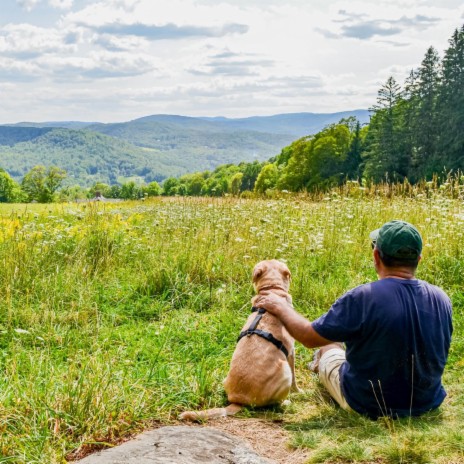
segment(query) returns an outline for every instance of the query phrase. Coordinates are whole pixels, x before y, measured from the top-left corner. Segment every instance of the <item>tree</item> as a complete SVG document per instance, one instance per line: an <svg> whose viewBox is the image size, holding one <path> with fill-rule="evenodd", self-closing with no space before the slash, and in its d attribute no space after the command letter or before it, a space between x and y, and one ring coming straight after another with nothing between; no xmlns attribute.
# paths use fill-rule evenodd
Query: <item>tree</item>
<svg viewBox="0 0 464 464"><path fill-rule="evenodd" d="M121 192L120 194L122 199L131 200L140 199L143 195L141 187L137 185L134 181L130 181L121 185Z"/></svg>
<svg viewBox="0 0 464 464"><path fill-rule="evenodd" d="M27 195L29 201L36 201L42 203L48 203L53 201L54 194L62 184L66 176L66 171L55 166L52 166L47 169L44 165L38 165L31 169L24 177L22 181L22 188Z"/></svg>
<svg viewBox="0 0 464 464"><path fill-rule="evenodd" d="M188 178L187 183L187 191L188 195L197 196L201 195L202 189L203 189L205 184L205 180L202 174L200 173L195 173Z"/></svg>
<svg viewBox="0 0 464 464"><path fill-rule="evenodd" d="M152 181L146 186L142 189L145 195L145 193L146 193L148 197L152 197L161 195L162 190L160 186L157 181Z"/></svg>
<svg viewBox="0 0 464 464"><path fill-rule="evenodd" d="M233 175L230 182L230 191L234 196L238 196L240 194L241 190L242 182L244 175L242 172L240 172Z"/></svg>
<svg viewBox="0 0 464 464"><path fill-rule="evenodd" d="M387 81L378 92L377 104L371 109L374 113L371 119L368 136L366 141L368 146L365 174L376 182L384 178L394 180L401 180L407 176L410 162L410 157L404 149L405 138L404 135L404 106L400 105L403 100L401 88L393 77L389 77Z"/></svg>
<svg viewBox="0 0 464 464"><path fill-rule="evenodd" d="M111 186L105 183L100 182L96 182L90 189L89 192L89 196L90 198L101 197L101 196L109 198L111 197Z"/></svg>
<svg viewBox="0 0 464 464"><path fill-rule="evenodd" d="M343 170L347 179L357 179L361 177L361 169L363 146L363 136L365 132L362 131L360 122L357 120L355 120L355 126L350 128L352 135L350 144L346 159L346 160L343 166Z"/></svg>
<svg viewBox="0 0 464 464"><path fill-rule="evenodd" d="M11 203L16 202L21 200L21 192L19 184L13 180L7 172L0 168L0 202L4 202Z"/></svg>
<svg viewBox="0 0 464 464"><path fill-rule="evenodd" d="M178 193L179 181L177 178L171 177L166 179L163 183L163 195L168 196L172 196L177 194Z"/></svg>
<svg viewBox="0 0 464 464"><path fill-rule="evenodd" d="M260 172L263 166L263 164L257 161L250 163L240 163L239 167L243 173L243 176L241 186L241 191L245 191L247 190L251 191L254 189L255 183Z"/></svg>
<svg viewBox="0 0 464 464"><path fill-rule="evenodd" d="M445 164L447 168L462 169L464 164L464 25L460 30L456 29L449 41L450 46L445 52L442 68L442 84L440 88L439 104L440 112L440 141L439 146L443 167Z"/></svg>
<svg viewBox="0 0 464 464"><path fill-rule="evenodd" d="M291 191L299 191L305 188L306 185L310 178L309 165L309 160L312 149L313 137L305 137L295 141L288 147L281 152L286 154L284 158L288 160L282 170L277 186L279 189L283 189Z"/></svg>
<svg viewBox="0 0 464 464"><path fill-rule="evenodd" d="M439 66L440 60L437 52L433 47L429 47L425 56L417 73L417 86L414 101L416 108L415 120L413 125L414 133L413 137L416 174L416 178L427 176L431 177L437 167L434 161L437 153L437 144L440 130L438 117L437 106L439 87Z"/></svg>
<svg viewBox="0 0 464 464"><path fill-rule="evenodd" d="M256 181L254 189L256 193L264 193L268 190L276 187L277 182L279 175L278 169L276 165L272 163L273 164L268 164L263 167Z"/></svg>

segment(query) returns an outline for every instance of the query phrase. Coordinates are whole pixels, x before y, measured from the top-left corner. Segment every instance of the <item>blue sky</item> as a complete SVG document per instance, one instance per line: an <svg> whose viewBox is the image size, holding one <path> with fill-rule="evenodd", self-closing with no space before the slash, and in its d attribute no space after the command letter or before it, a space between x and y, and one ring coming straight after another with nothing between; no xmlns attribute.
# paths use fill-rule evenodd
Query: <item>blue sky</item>
<svg viewBox="0 0 464 464"><path fill-rule="evenodd" d="M295 112L331 112L370 107L374 104L378 88L392 74L401 84L411 69L419 65L428 47L432 45L442 54L454 29L464 24L464 1L398 0L354 1L266 0L2 0L0 23L0 124L24 121L75 120L109 122L124 121L151 114L165 113L198 116L218 116L239 117Z"/></svg>

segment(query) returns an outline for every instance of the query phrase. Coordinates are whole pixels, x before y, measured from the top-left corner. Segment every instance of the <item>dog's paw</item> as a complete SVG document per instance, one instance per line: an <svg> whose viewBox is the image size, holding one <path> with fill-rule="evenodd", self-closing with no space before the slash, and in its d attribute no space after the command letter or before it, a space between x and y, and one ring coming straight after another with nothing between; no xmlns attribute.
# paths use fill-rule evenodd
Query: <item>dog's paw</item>
<svg viewBox="0 0 464 464"><path fill-rule="evenodd" d="M287 399L283 401L282 404L283 407L287 407L291 405L291 401L288 399Z"/></svg>

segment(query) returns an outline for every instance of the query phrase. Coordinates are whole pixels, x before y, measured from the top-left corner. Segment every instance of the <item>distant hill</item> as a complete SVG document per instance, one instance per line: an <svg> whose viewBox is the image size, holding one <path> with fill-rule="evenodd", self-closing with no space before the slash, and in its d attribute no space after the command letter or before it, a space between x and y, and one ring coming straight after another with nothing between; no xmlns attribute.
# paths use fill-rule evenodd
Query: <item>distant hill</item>
<svg viewBox="0 0 464 464"><path fill-rule="evenodd" d="M173 163L168 154L161 153L156 150L137 147L127 142L98 133L87 131L77 131L59 128L46 131L36 137L32 137L36 129L22 128L24 132L23 138L29 129L31 138L26 141L20 142L12 146L0 146L0 165L15 178L19 180L34 166L39 164L59 166L68 172L68 184L79 184L87 187L98 181L114 183L124 179L131 178L142 181L161 180L168 176L177 176L187 171L188 167L180 162Z"/></svg>
<svg viewBox="0 0 464 464"><path fill-rule="evenodd" d="M161 181L168 176L176 176L189 172L211 170L221 164L257 160L264 161L278 154L282 148L301 136L317 132L327 125L338 122L342 117L355 116L363 123L368 121L368 113L365 109L349 112L326 114L300 113L238 119L218 118L199 118L171 115L153 115L122 123L103 124L74 121L34 123L25 122L0 127L0 165L19 181L35 164L58 165L68 172L68 184L90 185L98 181L109 183L123 182L132 179L142 182Z"/></svg>
<svg viewBox="0 0 464 464"><path fill-rule="evenodd" d="M337 123L343 118L354 116L363 124L369 122L369 110L355 110L335 113L296 113L282 114L271 116L258 116L236 119L231 119L222 117L208 118L201 118L204 120L221 124L228 128L266 132L278 134L289 134L298 138L307 135L316 133L320 131L328 125Z"/></svg>

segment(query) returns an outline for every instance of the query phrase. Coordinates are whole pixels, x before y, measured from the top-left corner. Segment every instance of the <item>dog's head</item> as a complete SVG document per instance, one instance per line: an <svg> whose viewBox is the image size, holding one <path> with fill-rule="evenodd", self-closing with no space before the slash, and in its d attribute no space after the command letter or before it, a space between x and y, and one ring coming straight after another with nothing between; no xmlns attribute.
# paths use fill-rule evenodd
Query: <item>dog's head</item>
<svg viewBox="0 0 464 464"><path fill-rule="evenodd" d="M252 279L256 292L258 293L262 290L281 290L288 293L291 278L291 274L286 264L273 258L272 260L265 260L258 263L255 267L253 273L253 279Z"/></svg>

